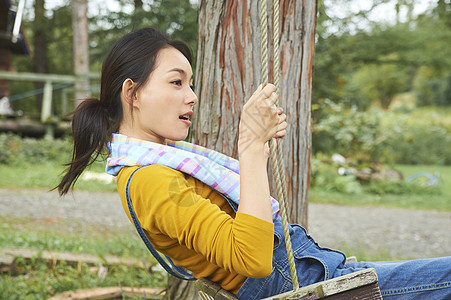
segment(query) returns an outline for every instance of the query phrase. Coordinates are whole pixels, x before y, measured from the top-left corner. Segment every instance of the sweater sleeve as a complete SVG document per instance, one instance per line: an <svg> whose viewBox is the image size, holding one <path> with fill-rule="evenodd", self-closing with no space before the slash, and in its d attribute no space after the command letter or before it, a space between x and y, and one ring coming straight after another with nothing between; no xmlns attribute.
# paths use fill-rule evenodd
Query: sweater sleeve
<svg viewBox="0 0 451 300"><path fill-rule="evenodd" d="M239 274L249 277L258 278L268 276L272 270L272 256L274 232L274 224L240 212L233 218L208 199L202 196L202 185L190 176L167 167L159 165L153 165L137 170L130 183L130 194L134 208L143 228L150 232L165 235L171 239L167 242L157 245L164 254L164 249L172 247L171 240L192 250L203 255L208 261L230 272Z"/></svg>

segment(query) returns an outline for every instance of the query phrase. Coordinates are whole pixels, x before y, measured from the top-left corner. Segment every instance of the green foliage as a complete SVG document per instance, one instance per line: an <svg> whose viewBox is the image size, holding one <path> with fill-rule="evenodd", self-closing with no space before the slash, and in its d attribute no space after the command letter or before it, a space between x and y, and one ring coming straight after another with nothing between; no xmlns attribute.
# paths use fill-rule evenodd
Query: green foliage
<svg viewBox="0 0 451 300"><path fill-rule="evenodd" d="M433 105L440 106L451 106L451 73L438 74L432 69L427 67L423 67L418 70L413 82L414 91L416 95L418 105L421 106Z"/></svg>
<svg viewBox="0 0 451 300"><path fill-rule="evenodd" d="M365 191L372 194L381 195L391 194L394 195L422 195L426 196L431 194L438 195L442 194L441 188L437 186L424 186L409 182L400 181L396 182L383 180L384 181L372 181L367 185L365 187Z"/></svg>
<svg viewBox="0 0 451 300"><path fill-rule="evenodd" d="M368 65L361 67L355 74L354 72L352 83L356 84L358 90L360 90L364 98L379 100L381 106L385 109L387 109L391 103L394 96L404 90L409 79L406 74L399 66L387 64L381 65Z"/></svg>
<svg viewBox="0 0 451 300"><path fill-rule="evenodd" d="M417 113L413 113L410 115L402 115L390 114L385 116L381 125L381 131L383 134L378 138L381 140L378 154L381 161L385 162L403 164L424 164L451 165L451 126L445 124L440 122L440 113L429 113L425 110L423 114Z"/></svg>
<svg viewBox="0 0 451 300"><path fill-rule="evenodd" d="M397 93L407 90L417 94L419 105L433 105L450 106L449 91L451 60L451 32L449 3L437 0L435 8L426 11L415 19L411 14L414 9L414 2L396 1L397 10L404 6L410 12L407 19L402 22L398 19L395 24L390 24L386 21L371 22L368 17L371 13L372 9L385 2L374 2L372 8L354 13L349 12L344 16L336 17L332 7L340 5L345 7L350 4L343 0L341 4L319 1L318 8L312 100L314 103L325 98L351 106L367 109L372 101L381 101L382 107L387 107ZM429 75L424 73L424 68L428 70ZM415 85L411 84L415 78Z"/></svg>
<svg viewBox="0 0 451 300"><path fill-rule="evenodd" d="M47 140L43 139L21 138L15 135L2 133L0 136L0 164L9 164L17 162L21 162L36 163L45 161L49 161L61 163L66 162L70 159L71 143L68 139L63 139Z"/></svg>
<svg viewBox="0 0 451 300"><path fill-rule="evenodd" d="M428 186L420 181L406 182L374 181L370 184L361 186L361 193L345 193L334 186L335 177L339 177L337 170L338 166L331 164L330 160L323 156L317 156L312 159L312 165L311 188L309 194L309 199L311 202L326 203L354 206L370 205L414 209L424 209L442 211L451 211L451 173L451 166L423 165L397 165L390 167L402 173L404 178L420 172L427 172L433 174L439 174L439 186ZM326 178L327 182L325 186L318 184L318 177ZM357 180L352 176L346 176L352 179Z"/></svg>
<svg viewBox="0 0 451 300"><path fill-rule="evenodd" d="M137 235L128 230L111 228L105 229L98 226L90 226L84 223L77 224L61 220L55 220L45 225L32 219L1 217L0 238L0 247L21 248L28 248L40 250L58 251L93 254L102 257L108 255L115 255L123 257L152 258ZM96 273L91 271L89 266L85 264L80 264L76 266L71 266L63 262L49 265L39 257L28 261L17 259L17 267L20 274L16 276L6 273L2 274L0 278L0 289L2 293L2 299L47 299L53 295L67 291L76 289L102 287L106 286L165 287L167 283L167 274L160 272L154 272L140 268L128 267L122 265L108 266L108 271L105 278L99 278Z"/></svg>
<svg viewBox="0 0 451 300"><path fill-rule="evenodd" d="M347 109L326 99L321 105L317 105L314 114L314 123L312 139L314 153L324 153L330 155L337 153L347 157L351 157L359 163L367 161L404 164L428 164L451 165L451 121L446 110L419 110L408 113L400 113L373 109L369 111L359 111L355 108Z"/></svg>
<svg viewBox="0 0 451 300"><path fill-rule="evenodd" d="M52 140L25 138L21 138L15 135L9 134L0 134L0 187L19 188L41 188L50 189L56 186L65 168L65 164L70 162L72 150L72 143L69 138ZM96 180L83 180L83 173L81 177L77 182L75 187L78 189L91 190L115 191L117 188L115 183L107 183ZM103 174L105 167L104 159L100 157L95 163L86 169L89 171Z"/></svg>
<svg viewBox="0 0 451 300"><path fill-rule="evenodd" d="M324 191L335 192L348 195L366 195L370 194L379 195L442 195L442 188L439 186L431 186L420 184L417 182L406 182L402 180L387 179L362 181L355 176L351 174L344 176L338 174L339 167L350 169L353 163L339 164L335 163L323 155L317 155L311 159L311 186L313 189L318 188ZM357 167L352 169L360 169Z"/></svg>
<svg viewBox="0 0 451 300"><path fill-rule="evenodd" d="M381 115L377 112L363 112L359 111L354 107L347 109L327 99L318 107L314 114L314 123L312 140L314 152L319 152L331 154L334 153L339 153L346 156L352 156L367 160L372 157L373 152L377 147Z"/></svg>
<svg viewBox="0 0 451 300"><path fill-rule="evenodd" d="M1 275L0 286L3 299L47 299L54 295L68 291L79 289L83 289L101 287L122 286L137 287L157 287L164 288L166 284L166 276L159 273L151 273L141 268L128 267L121 265L116 265L108 267L108 272L106 278L99 278L95 272L91 271L91 267L86 264L80 264L74 267L62 262L49 266L43 259L37 258L30 263L19 259L17 261L17 268L19 272L25 274L12 277L7 274Z"/></svg>
<svg viewBox="0 0 451 300"><path fill-rule="evenodd" d="M319 187L326 191L330 191L337 192L345 194L361 194L363 191L361 186L354 176L339 176L337 170L338 170L338 166L331 162L328 163L324 161L325 157L320 155L312 158L311 161L311 182L310 180L311 187Z"/></svg>
<svg viewBox="0 0 451 300"><path fill-rule="evenodd" d="M184 41L188 44L195 55L197 42L197 10L194 4L189 1L167 0L157 0L146 3L142 8L137 8L130 13L123 10L118 12L108 11L108 7L103 7L107 13L97 15L89 19L93 29L90 33L91 53L92 64L95 66L95 69L100 70L101 63L109 50L116 41L126 33L145 27L155 27L170 35L174 39L179 39Z"/></svg>

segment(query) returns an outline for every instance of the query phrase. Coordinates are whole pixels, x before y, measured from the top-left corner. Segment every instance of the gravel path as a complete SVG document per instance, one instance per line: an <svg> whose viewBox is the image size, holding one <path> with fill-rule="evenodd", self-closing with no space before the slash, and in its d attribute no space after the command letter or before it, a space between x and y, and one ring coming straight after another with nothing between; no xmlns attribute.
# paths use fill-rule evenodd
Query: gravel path
<svg viewBox="0 0 451 300"><path fill-rule="evenodd" d="M342 250L351 249L356 252L363 250L370 254L385 253L393 257L406 259L445 256L451 255L451 212L427 211L385 208L379 207L347 207L335 205L310 203L309 208L309 223L310 233L320 245ZM77 191L63 198L59 198L56 192L49 192L38 189L25 190L5 189L0 189L0 216L23 217L32 218L36 220L59 219L72 220L101 227L130 228L130 224L123 211L119 196L115 193ZM359 253L347 253L352 256Z"/></svg>

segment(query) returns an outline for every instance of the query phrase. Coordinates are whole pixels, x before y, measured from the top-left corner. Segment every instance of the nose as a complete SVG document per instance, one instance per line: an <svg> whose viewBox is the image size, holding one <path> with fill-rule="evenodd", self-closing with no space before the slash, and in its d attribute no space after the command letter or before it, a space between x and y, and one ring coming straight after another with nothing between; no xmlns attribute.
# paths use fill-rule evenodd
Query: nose
<svg viewBox="0 0 451 300"><path fill-rule="evenodd" d="M197 104L198 100L198 98L193 89L190 88L192 87L188 87L187 90L185 98L185 102L188 104L194 105Z"/></svg>

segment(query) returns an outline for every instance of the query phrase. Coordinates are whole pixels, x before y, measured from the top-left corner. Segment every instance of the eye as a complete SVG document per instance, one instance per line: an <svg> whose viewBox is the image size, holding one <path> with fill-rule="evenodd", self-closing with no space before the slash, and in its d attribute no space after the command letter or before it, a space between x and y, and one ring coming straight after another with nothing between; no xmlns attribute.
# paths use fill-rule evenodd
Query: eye
<svg viewBox="0 0 451 300"><path fill-rule="evenodd" d="M174 84L176 84L174 85L181 86L182 85L182 81L180 80L176 80L174 81L170 82Z"/></svg>

